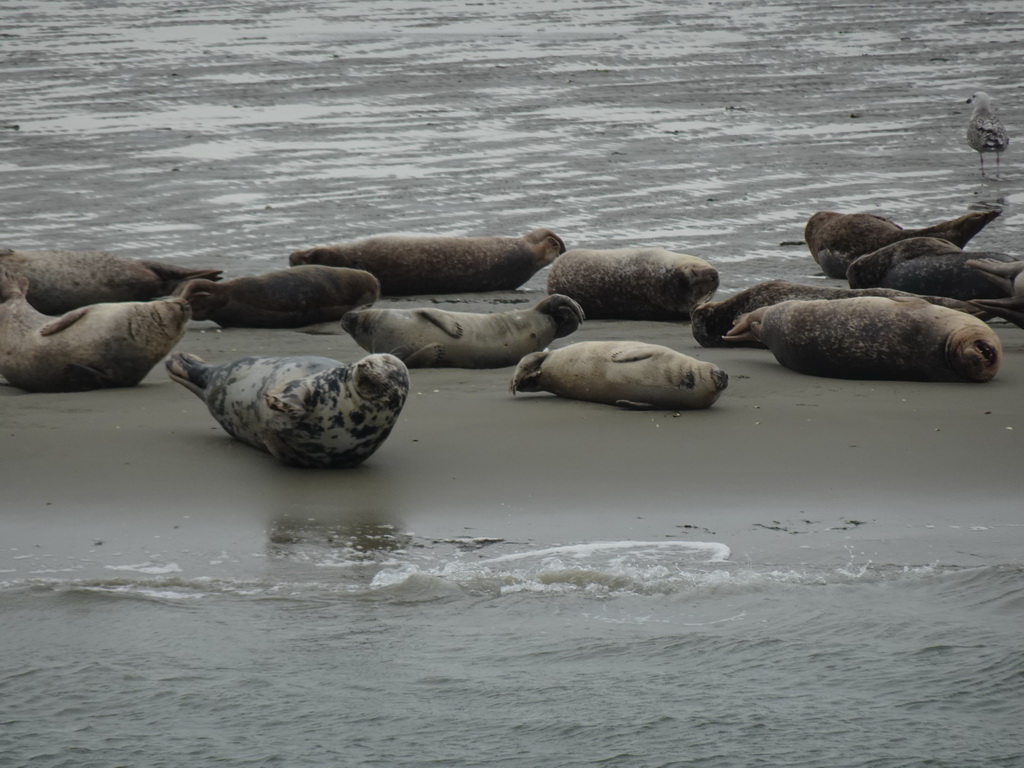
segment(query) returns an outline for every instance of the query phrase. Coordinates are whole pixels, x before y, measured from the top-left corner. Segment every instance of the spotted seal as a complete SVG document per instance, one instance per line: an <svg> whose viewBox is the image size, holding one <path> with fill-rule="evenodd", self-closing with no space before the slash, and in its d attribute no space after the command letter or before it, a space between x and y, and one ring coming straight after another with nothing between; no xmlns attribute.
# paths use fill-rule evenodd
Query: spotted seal
<svg viewBox="0 0 1024 768"><path fill-rule="evenodd" d="M763 344L757 340L727 342L723 337L730 331L738 317L759 308L789 300L805 300L854 298L859 296L914 297L915 294L884 288L853 289L821 285L808 285L779 280L772 280L755 285L740 292L725 300L700 304L691 312L691 330L696 341L703 347L744 346L764 348ZM938 296L919 296L927 301L971 314L983 314L983 310L973 307L970 303Z"/></svg>
<svg viewBox="0 0 1024 768"><path fill-rule="evenodd" d="M846 214L828 211L819 211L812 215L805 226L804 237L811 255L827 277L845 279L848 266L856 258L901 240L918 237L931 237L946 240L962 248L975 235L1002 212L997 209L973 212L923 228L905 229L887 218L869 213Z"/></svg>
<svg viewBox="0 0 1024 768"><path fill-rule="evenodd" d="M763 342L783 366L805 374L846 379L877 379L927 381L989 381L997 372L1003 355L999 338L983 321L964 313L914 298L861 297L835 300L789 301L761 308L740 317L726 338L741 340L753 338Z"/></svg>
<svg viewBox="0 0 1024 768"><path fill-rule="evenodd" d="M917 294L943 296L964 301L1002 297L1006 294L982 273L967 266L967 261L982 258L1003 262L1014 261L1010 255L993 252L964 252L956 245L937 238L910 238L884 247L854 260L848 268L847 279L851 288L885 287Z"/></svg>
<svg viewBox="0 0 1024 768"><path fill-rule="evenodd" d="M380 280L382 296L391 296L515 290L566 250L563 240L551 230L539 228L517 237L383 236L295 251L289 257L290 265L315 264L363 269L372 273Z"/></svg>
<svg viewBox="0 0 1024 768"><path fill-rule="evenodd" d="M565 296L552 294L529 309L495 313L449 312L434 308L410 309L365 309L349 312L342 320L342 326L362 348L370 352L387 351L403 360L408 367L496 368L515 365L524 355L544 348L553 340L573 333L584 319L584 313L576 302Z"/></svg>
<svg viewBox="0 0 1024 768"><path fill-rule="evenodd" d="M589 319L626 319L668 321L688 318L693 307L711 297L718 288L719 278L717 270L704 260L688 254L673 252L661 247L638 247L603 250L593 249L571 249L558 258L548 273L547 292L569 295L581 305Z"/></svg>
<svg viewBox="0 0 1024 768"><path fill-rule="evenodd" d="M614 405L635 409L687 410L709 408L728 385L728 375L714 364L698 360L664 346L631 341L591 341L575 343L559 349L529 354L522 359L515 370L510 386L511 393L546 391L562 397Z"/></svg>
<svg viewBox="0 0 1024 768"><path fill-rule="evenodd" d="M380 297L379 281L367 271L317 265L304 265L253 276L238 277L220 282L199 279L189 280L178 287L174 294L190 301L194 320L211 320L223 327L294 328L340 320L345 313L355 308L372 304Z"/></svg>
<svg viewBox="0 0 1024 768"><path fill-rule="evenodd" d="M233 438L268 452L286 464L304 467L353 467L363 462L378 449L391 432L404 405L409 391L408 370L400 360L387 354L370 355L351 365L327 358L314 356L276 357L249 356L216 366L192 354L174 353L165 363L169 377L205 402L212 416Z"/></svg>
<svg viewBox="0 0 1024 768"><path fill-rule="evenodd" d="M190 306L182 299L174 298L142 302L101 303L78 308L56 317L43 314L29 304L30 281L23 275L10 273L0 267L0 373L15 387L34 392L66 392L134 386L174 347L184 334L190 317Z"/></svg>
<svg viewBox="0 0 1024 768"><path fill-rule="evenodd" d="M0 266L29 278L30 289L27 299L31 305L44 314L58 315L83 306L102 303L133 301L144 301L169 295L185 280L198 279L217 280L223 271L214 269L190 269L158 261L147 261L121 257L104 251L28 250L0 249Z"/></svg>

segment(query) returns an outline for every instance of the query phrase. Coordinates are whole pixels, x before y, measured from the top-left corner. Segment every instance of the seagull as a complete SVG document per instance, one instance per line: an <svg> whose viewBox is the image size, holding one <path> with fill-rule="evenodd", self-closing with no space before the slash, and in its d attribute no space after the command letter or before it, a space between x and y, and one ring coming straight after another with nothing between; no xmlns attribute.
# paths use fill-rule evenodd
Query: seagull
<svg viewBox="0 0 1024 768"><path fill-rule="evenodd" d="M999 174L999 155L1008 147L1009 139L1005 128L990 108L991 100L987 93L979 91L973 94L966 100L967 104L975 104L967 131L967 141L970 147L979 153L982 174L985 175L983 158L985 152L995 152L997 164L997 178Z"/></svg>

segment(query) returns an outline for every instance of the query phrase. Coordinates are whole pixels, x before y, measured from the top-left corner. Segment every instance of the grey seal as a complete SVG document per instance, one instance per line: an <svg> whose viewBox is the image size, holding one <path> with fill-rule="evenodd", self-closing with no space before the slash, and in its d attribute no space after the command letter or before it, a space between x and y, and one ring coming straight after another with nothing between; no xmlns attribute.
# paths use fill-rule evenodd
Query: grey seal
<svg viewBox="0 0 1024 768"><path fill-rule="evenodd" d="M397 356L410 368L427 367L494 368L516 365L524 355L544 348L553 340L573 333L584 319L584 313L576 302L566 296L554 295L547 297L529 309L487 314L483 313L449 312L434 308L410 309L363 309L350 312L342 318L342 326L362 348L370 352L388 352Z"/></svg>
<svg viewBox="0 0 1024 768"><path fill-rule="evenodd" d="M849 379L986 382L995 376L1000 366L1002 351L998 336L984 322L973 316L915 298L860 297L834 300L788 301L758 309L740 317L726 338L743 340L754 338L764 343L782 366L810 375Z"/></svg>
<svg viewBox="0 0 1024 768"><path fill-rule="evenodd" d="M379 281L367 271L316 265L305 265L254 276L245 276L217 282L201 279L189 280L178 287L174 293L190 302L194 320L211 320L224 327L280 328L297 328L313 324L336 321L355 308L372 304L380 297Z"/></svg>
<svg viewBox="0 0 1024 768"><path fill-rule="evenodd" d="M289 257L289 265L314 264L362 269L372 273L380 280L382 296L391 296L515 290L566 250L563 240L550 229L533 229L521 237L382 236L295 251Z"/></svg>
<svg viewBox="0 0 1024 768"><path fill-rule="evenodd" d="M284 463L295 466L320 468L353 467L363 462L378 449L391 432L404 405L409 391L408 371L401 361L390 355L370 355L351 365L327 358L314 356L276 357L249 356L216 366L192 354L175 353L165 362L169 377L203 399L212 416L229 435L247 444L266 451Z"/></svg>
<svg viewBox="0 0 1024 768"><path fill-rule="evenodd" d="M848 266L856 258L901 240L918 237L931 237L946 240L961 248L986 225L1000 215L1000 209L973 212L926 227L905 229L887 218L869 213L846 214L828 211L820 211L812 215L805 226L804 235L811 256L828 278L845 279Z"/></svg>
<svg viewBox="0 0 1024 768"><path fill-rule="evenodd" d="M184 334L190 317L189 303L177 298L140 302L101 303L78 308L57 317L45 315L30 305L26 297L31 285L25 275L13 274L0 268L0 373L15 387L34 392L68 392L134 386L174 347Z"/></svg>
<svg viewBox="0 0 1024 768"><path fill-rule="evenodd" d="M631 341L591 341L575 343L559 349L529 354L522 359L515 370L510 386L512 393L546 391L562 397L639 409L687 410L709 408L728 385L728 375L714 364L698 360L664 346Z"/></svg>
<svg viewBox="0 0 1024 768"><path fill-rule="evenodd" d="M772 280L755 285L740 292L725 300L704 303L696 307L691 314L691 330L696 341L703 347L744 346L765 348L761 342L753 339L746 341L727 341L722 338L730 331L738 317L759 308L789 300L806 300L855 298L860 296L905 297L915 297L915 294L886 288L855 289L820 285L808 285L779 280ZM971 314L984 314L983 310L963 301L937 296L919 296L927 301Z"/></svg>
<svg viewBox="0 0 1024 768"><path fill-rule="evenodd" d="M995 153L997 168L995 176L999 177L999 159L1001 154L1008 147L1009 141L1007 132L1001 121L994 113L991 107L991 97L985 92L979 91L972 94L965 102L974 105L967 129L966 136L968 145L978 153L982 176L985 175L984 164L984 154L989 153Z"/></svg>
<svg viewBox="0 0 1024 768"><path fill-rule="evenodd" d="M93 304L130 301L144 301L169 295L185 280L198 279L217 280L223 271L216 269L190 269L158 261L147 261L122 257L103 251L27 250L0 249L0 266L29 278L30 289L27 298L30 304L44 314L58 315L80 307Z"/></svg>
<svg viewBox="0 0 1024 768"><path fill-rule="evenodd" d="M850 264L846 277L851 288L885 287L917 294L943 296L964 301L1002 297L1006 294L980 272L966 265L968 260L984 258L995 261L1007 262L1015 260L1010 255L994 252L965 252L950 242L935 238L911 238L884 247L859 257Z"/></svg>
<svg viewBox="0 0 1024 768"><path fill-rule="evenodd" d="M671 251L661 247L637 247L604 250L596 249L573 249L560 256L551 267L547 281L548 292L567 295L579 302L589 319L627 319L669 321L688 318L693 307L711 297L718 288L719 276L716 269L699 257Z"/></svg>

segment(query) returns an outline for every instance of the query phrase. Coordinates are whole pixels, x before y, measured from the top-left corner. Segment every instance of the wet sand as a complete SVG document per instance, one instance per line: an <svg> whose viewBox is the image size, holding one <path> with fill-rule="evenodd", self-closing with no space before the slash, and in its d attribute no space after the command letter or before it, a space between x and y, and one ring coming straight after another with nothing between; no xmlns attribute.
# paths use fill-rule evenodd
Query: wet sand
<svg viewBox="0 0 1024 768"><path fill-rule="evenodd" d="M228 278L282 267L292 249L383 233L518 235L539 225L553 228L573 247L663 246L707 258L722 274L720 297L772 277L815 283L822 279L801 241L803 224L815 210L871 211L917 227L993 205L1004 210L967 248L1021 254L1020 176L1011 143L999 179L983 178L964 138L970 92L984 86L1014 138L1019 130L1020 10L1002 8L997 21L982 3L945 2L834 8L824 15L819 3L601 4L511 2L497 8L456 2L306 5L257 0L173 12L147 1L116 9L16 6L3 9L5 113L0 129L0 246L100 250L225 270ZM714 408L694 413L635 412L507 391L511 371L414 370L412 395L393 435L367 464L353 471L295 470L226 437L197 399L156 369L135 389L38 396L0 385L0 572L109 578L117 563L177 563L187 576L261 574L276 533L304 521L325 531L361 525L392 526L420 543L468 537L500 538L530 547L608 540L688 540L725 542L738 563L1017 563L1024 548L1019 482L1024 415L1024 331L998 323L1006 358L990 385L836 381L787 372L765 350L697 348L686 324L591 321L559 344L592 339L632 339L663 344L722 365L731 384ZM318 353L349 361L363 354L344 334L231 330L196 323L178 347L217 362L248 354ZM541 274L522 291L436 305L491 312L541 297Z"/></svg>
<svg viewBox="0 0 1024 768"><path fill-rule="evenodd" d="M598 541L716 541L730 546L734 562L835 565L854 563L978 565L1016 561L1024 541L1020 515L1018 457L1024 421L1019 398L1024 375L1024 333L1003 323L997 326L1007 354L999 375L988 385L845 381L807 376L786 370L765 349L700 349L686 324L592 320L554 346L585 340L632 339L660 343L718 364L730 374L730 385L712 409L691 412L631 411L533 393L514 396L507 390L512 370L419 369L411 371L412 392L396 428L380 450L356 470L296 470L226 436L196 397L167 378L161 364L136 388L69 394L30 394L0 386L4 452L4 570L70 569L80 578L111 575L109 565L174 562L186 576L259 577L265 566L260 554L289 526L330 530L386 525L418 542L495 537L529 548ZM178 348L218 362L246 354L322 354L349 361L364 354L346 334L217 329L213 323L195 323ZM478 305L462 300L439 307L471 309ZM409 306L412 300L383 300L382 305ZM540 297L508 293L510 302Z"/></svg>

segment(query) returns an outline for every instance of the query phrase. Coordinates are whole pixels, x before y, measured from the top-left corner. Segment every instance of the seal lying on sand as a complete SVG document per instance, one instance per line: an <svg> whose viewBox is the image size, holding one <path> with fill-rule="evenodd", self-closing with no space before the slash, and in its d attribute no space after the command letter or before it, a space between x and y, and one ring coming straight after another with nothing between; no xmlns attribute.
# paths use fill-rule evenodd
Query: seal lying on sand
<svg viewBox="0 0 1024 768"><path fill-rule="evenodd" d="M970 315L913 298L862 297L836 300L788 301L759 309L740 317L727 339L747 340L753 338L763 342L783 366L802 373L836 378L929 381L988 381L998 372L1002 353L999 338L984 322Z"/></svg>
<svg viewBox="0 0 1024 768"><path fill-rule="evenodd" d="M68 392L136 385L171 350L184 334L190 315L189 304L177 298L142 302L101 303L78 308L57 317L42 314L28 303L26 295L31 285L26 277L0 270L0 372L13 386L33 392Z"/></svg>
<svg viewBox="0 0 1024 768"><path fill-rule="evenodd" d="M903 297L915 297L915 294L884 288L855 289L815 285L807 285L778 280L772 280L750 287L727 299L721 301L704 303L696 307L691 314L691 330L696 341L703 347L744 346L764 348L764 344L756 340L730 342L723 339L733 326L738 317L759 308L790 300L844 299L862 296ZM972 314L985 314L984 310L977 308L966 302L939 296L919 296L929 302Z"/></svg>
<svg viewBox="0 0 1024 768"><path fill-rule="evenodd" d="M985 311L1003 318L1024 329L1024 260L1016 260L1008 262L1003 262L987 259L972 259L965 262L967 266L979 271L1008 295L1004 298L973 300L971 304Z"/></svg>
<svg viewBox="0 0 1024 768"><path fill-rule="evenodd" d="M389 296L513 290L521 286L540 269L549 264L566 250L561 237L547 229L535 229L520 237L382 236L293 252L289 257L290 265L315 264L362 269L370 272L380 280L382 295Z"/></svg>
<svg viewBox="0 0 1024 768"><path fill-rule="evenodd" d="M964 252L954 244L935 238L911 238L887 246L858 258L851 263L846 274L850 288L885 287L917 294L943 296L964 301L1002 297L1006 294L982 273L966 265L969 260L983 258L994 261L1009 262L1015 260L1007 254L991 252Z"/></svg>
<svg viewBox="0 0 1024 768"><path fill-rule="evenodd" d="M56 315L87 305L112 302L141 301L167 296L184 281L199 278L214 280L219 278L222 270L202 269L188 269L157 261L145 261L121 257L103 251L32 250L22 251L0 248L0 266L29 278L30 290L27 297L30 304L44 314Z"/></svg>
<svg viewBox="0 0 1024 768"><path fill-rule="evenodd" d="M848 266L856 258L898 241L916 237L932 237L947 240L961 248L988 223L1000 215L1001 211L995 209L971 213L927 227L915 229L904 229L887 218L867 213L846 214L824 211L813 214L805 225L804 235L811 255L827 277L845 279Z"/></svg>
<svg viewBox="0 0 1024 768"><path fill-rule="evenodd" d="M407 398L409 387L408 371L401 361L390 355L370 355L351 365L317 356L277 357L248 357L214 366L191 354L175 353L166 362L169 377L187 388L205 402L212 416L232 437L270 453L286 464L305 467L350 467L360 464L376 451L391 432Z"/></svg>
<svg viewBox="0 0 1024 768"><path fill-rule="evenodd" d="M342 326L363 349L371 352L386 351L399 357L409 367L495 368L514 365L526 354L545 348L553 340L573 333L584 319L584 313L576 302L566 296L554 295L546 298L530 309L489 314L481 313L449 312L433 308L405 310L397 309L366 309L349 312L342 320Z"/></svg>
<svg viewBox="0 0 1024 768"><path fill-rule="evenodd" d="M546 391L562 397L615 405L626 408L678 410L707 408L715 402L728 384L728 375L715 365L695 359L664 346L629 341L578 342L559 349L527 355L519 362L510 385L512 393Z"/></svg>
<svg viewBox="0 0 1024 768"><path fill-rule="evenodd" d="M693 307L711 297L718 288L719 276L716 269L700 258L657 247L602 250L582 249L570 250L556 260L548 275L547 292L564 294L578 301L588 318L655 320L668 321L688 318Z"/></svg>
<svg viewBox="0 0 1024 768"><path fill-rule="evenodd" d="M314 265L306 265L259 275L214 282L205 279L191 280L178 287L174 294L190 301L194 320L212 320L223 327L292 328L340 320L345 313L355 308L372 304L380 297L379 281L372 275L362 270Z"/></svg>

